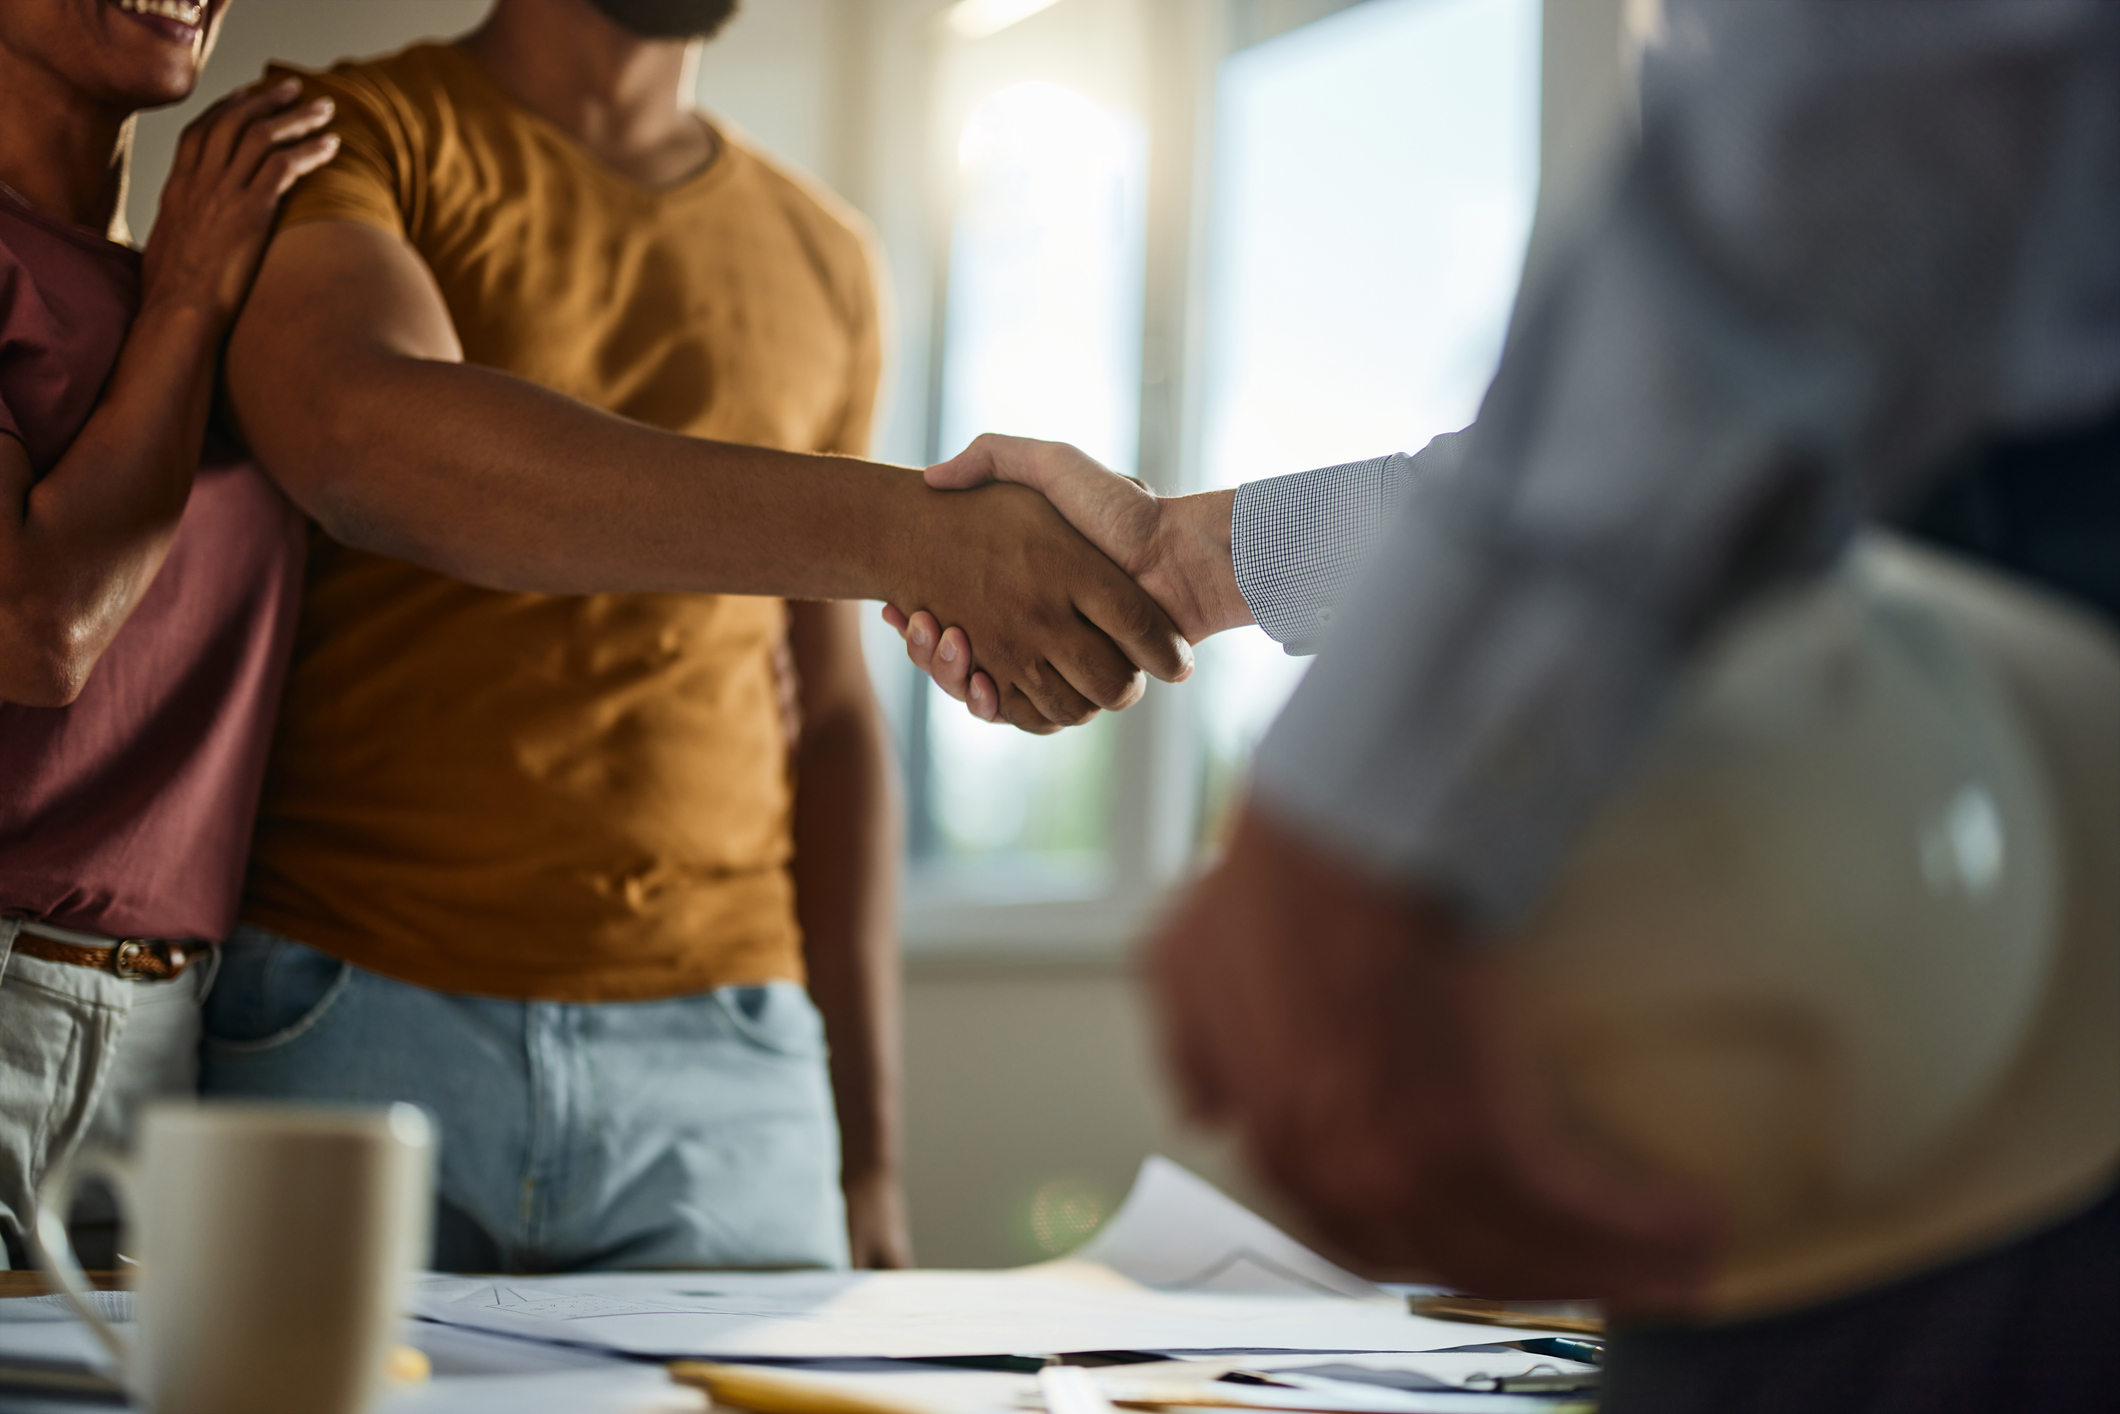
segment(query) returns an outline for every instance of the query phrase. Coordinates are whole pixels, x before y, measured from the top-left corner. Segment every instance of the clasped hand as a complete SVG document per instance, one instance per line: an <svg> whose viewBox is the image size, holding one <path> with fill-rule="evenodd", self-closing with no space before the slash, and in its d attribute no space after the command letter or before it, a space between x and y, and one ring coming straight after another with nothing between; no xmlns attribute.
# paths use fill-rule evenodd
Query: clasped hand
<svg viewBox="0 0 2120 1414"><path fill-rule="evenodd" d="M1153 599L1189 645L1230 627L1252 622L1251 613L1236 585L1230 551L1230 491L1163 499L1065 443L990 434L981 436L954 458L927 469L926 484L937 489L966 490L996 482L1013 483L1039 492L1074 529ZM886 605L884 616L906 641L910 661L982 721L1007 721L1026 731L1045 733L1089 719L1079 700L1036 700L1015 686L1000 687L985 667L989 645L975 645L965 628L945 622L926 605ZM1135 665L1175 682L1190 674L1190 656L1175 677L1136 657ZM1102 700L1100 706L1124 707L1139 697L1138 674L1135 690L1122 701Z"/></svg>

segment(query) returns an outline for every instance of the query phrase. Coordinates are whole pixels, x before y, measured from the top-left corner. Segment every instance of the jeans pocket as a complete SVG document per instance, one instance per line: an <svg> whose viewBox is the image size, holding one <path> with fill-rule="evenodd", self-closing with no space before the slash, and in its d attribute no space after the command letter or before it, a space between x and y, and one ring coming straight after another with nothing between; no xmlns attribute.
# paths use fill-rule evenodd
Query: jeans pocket
<svg viewBox="0 0 2120 1414"><path fill-rule="evenodd" d="M743 985L720 988L710 995L736 1034L757 1048L781 1056L806 1057L824 1054L825 1034L821 1017L804 988L790 981L756 985Z"/></svg>
<svg viewBox="0 0 2120 1414"><path fill-rule="evenodd" d="M250 932L250 941L235 941L224 949L222 967L203 1011L204 1044L209 1051L222 1054L254 1054L273 1050L295 1041L319 1024L344 994L356 974L353 966L296 942Z"/></svg>

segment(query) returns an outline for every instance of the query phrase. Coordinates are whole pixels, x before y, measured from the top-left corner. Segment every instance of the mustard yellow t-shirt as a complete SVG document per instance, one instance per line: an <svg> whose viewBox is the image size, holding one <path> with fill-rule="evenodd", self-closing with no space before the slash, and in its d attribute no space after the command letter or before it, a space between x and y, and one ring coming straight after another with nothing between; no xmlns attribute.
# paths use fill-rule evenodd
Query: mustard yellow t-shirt
<svg viewBox="0 0 2120 1414"><path fill-rule="evenodd" d="M379 972L438 990L557 1000L643 999L803 975L790 871L792 787L774 663L786 609L776 598L663 594L560 596L492 592L316 536L292 673L258 827L244 918ZM291 193L282 225L353 219L404 237L432 269L469 362L505 371L642 423L702 437L807 451L864 452L878 380L880 339L868 241L857 216L723 131L716 160L676 188L649 191L604 166L560 130L517 104L462 50L431 44L304 78L310 91L336 100L340 156Z"/></svg>

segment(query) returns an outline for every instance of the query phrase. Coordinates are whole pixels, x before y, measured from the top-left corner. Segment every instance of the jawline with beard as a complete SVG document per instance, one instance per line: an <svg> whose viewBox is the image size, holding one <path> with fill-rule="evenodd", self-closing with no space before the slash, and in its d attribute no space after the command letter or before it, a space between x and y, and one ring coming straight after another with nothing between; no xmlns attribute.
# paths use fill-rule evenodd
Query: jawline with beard
<svg viewBox="0 0 2120 1414"><path fill-rule="evenodd" d="M656 40L710 38L724 26L738 8L739 0L591 0L595 7L623 28L643 38Z"/></svg>

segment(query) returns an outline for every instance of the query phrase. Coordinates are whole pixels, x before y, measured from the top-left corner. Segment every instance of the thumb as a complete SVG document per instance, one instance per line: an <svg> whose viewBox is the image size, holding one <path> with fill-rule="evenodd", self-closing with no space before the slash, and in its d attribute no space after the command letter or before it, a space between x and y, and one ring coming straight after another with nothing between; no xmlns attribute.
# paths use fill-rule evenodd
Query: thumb
<svg viewBox="0 0 2120 1414"><path fill-rule="evenodd" d="M1014 482L1049 494L1055 471L1052 462L1054 452L1067 452L1079 457L1083 456L1070 446L1030 438L989 433L979 435L956 457L931 467L924 473L928 486L938 489L966 489L993 481Z"/></svg>
<svg viewBox="0 0 2120 1414"><path fill-rule="evenodd" d="M996 439L982 435L954 457L929 467L924 474L926 485L936 489L959 490L979 486L999 477L990 443Z"/></svg>

